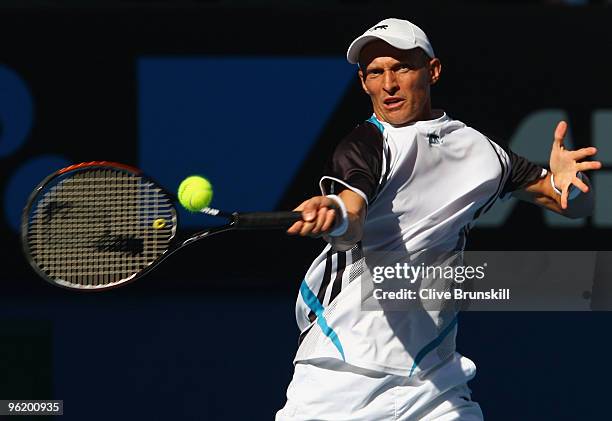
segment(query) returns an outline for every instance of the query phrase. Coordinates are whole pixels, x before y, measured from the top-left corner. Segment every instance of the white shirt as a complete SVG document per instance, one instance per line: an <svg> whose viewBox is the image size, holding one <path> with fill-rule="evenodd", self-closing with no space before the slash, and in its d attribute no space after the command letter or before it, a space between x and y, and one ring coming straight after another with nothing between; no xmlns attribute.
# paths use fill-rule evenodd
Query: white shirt
<svg viewBox="0 0 612 421"><path fill-rule="evenodd" d="M542 169L500 146L479 132L441 112L440 117L397 128L373 118L359 126L340 143L320 184L323 194L336 193L347 187L363 197L368 205L362 241L347 252L334 251L329 244L313 262L302 283L296 306L297 323L302 332L301 343L295 358L295 362L319 358L337 358L359 367L400 375L411 376L447 361L461 365L460 359L454 358L457 317L454 309L395 311L363 311L362 276L370 255L398 254L414 264L435 259L442 254L463 250L468 232L477 217L490 208L496 199L537 179ZM474 375L474 367L464 363L456 376L457 385Z"/></svg>

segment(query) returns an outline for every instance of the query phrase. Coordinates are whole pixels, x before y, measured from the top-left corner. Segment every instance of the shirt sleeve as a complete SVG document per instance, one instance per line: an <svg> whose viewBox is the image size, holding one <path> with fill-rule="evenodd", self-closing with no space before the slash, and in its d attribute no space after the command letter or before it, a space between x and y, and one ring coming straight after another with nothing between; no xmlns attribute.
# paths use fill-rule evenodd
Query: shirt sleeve
<svg viewBox="0 0 612 421"><path fill-rule="evenodd" d="M326 166L320 184L322 194L337 194L346 189L350 189L363 197L366 203L370 203L374 198L378 190L383 168L383 151L384 143L382 134L373 124L365 123L356 128L345 138L340 142Z"/></svg>
<svg viewBox="0 0 612 421"><path fill-rule="evenodd" d="M503 188L500 197L504 197L515 191L522 189L533 182L546 175L547 171L542 167L515 153L508 147L503 147L508 156L510 165L510 169Z"/></svg>

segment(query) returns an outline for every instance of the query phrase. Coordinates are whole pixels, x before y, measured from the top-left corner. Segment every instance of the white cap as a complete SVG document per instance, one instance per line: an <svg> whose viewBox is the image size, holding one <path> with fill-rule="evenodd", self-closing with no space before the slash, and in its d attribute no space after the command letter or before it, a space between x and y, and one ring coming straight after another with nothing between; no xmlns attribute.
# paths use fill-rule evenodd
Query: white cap
<svg viewBox="0 0 612 421"><path fill-rule="evenodd" d="M423 49L427 54L431 58L435 57L433 49L425 33L419 27L408 21L394 18L389 18L379 22L353 41L349 47L347 53L347 59L349 63L354 64L358 63L360 52L364 45L373 40L379 39L384 41L396 48L404 50L413 49L419 47Z"/></svg>

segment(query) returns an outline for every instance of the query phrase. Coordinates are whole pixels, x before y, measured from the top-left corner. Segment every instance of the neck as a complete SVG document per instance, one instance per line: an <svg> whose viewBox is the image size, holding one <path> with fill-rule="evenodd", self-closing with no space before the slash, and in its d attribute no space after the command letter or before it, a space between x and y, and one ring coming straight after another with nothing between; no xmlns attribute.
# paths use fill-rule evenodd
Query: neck
<svg viewBox="0 0 612 421"><path fill-rule="evenodd" d="M432 110L430 102L428 102L422 109L419 113L405 122L400 124L395 124L388 122L374 111L376 118L380 121L386 122L390 124L394 127L403 127L411 125L419 121L425 121L434 119L439 118L443 113L439 110Z"/></svg>

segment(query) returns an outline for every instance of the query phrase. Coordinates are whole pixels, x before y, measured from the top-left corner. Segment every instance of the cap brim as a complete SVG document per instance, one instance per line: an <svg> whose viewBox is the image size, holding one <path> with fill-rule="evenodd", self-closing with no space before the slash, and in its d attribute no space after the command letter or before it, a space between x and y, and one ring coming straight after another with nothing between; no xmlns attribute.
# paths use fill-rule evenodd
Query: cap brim
<svg viewBox="0 0 612 421"><path fill-rule="evenodd" d="M382 40L394 47L399 49L406 50L413 49L419 47L416 43L408 41L407 40L386 35L384 36L371 34L373 35L363 35L357 38L352 42L347 51L347 61L352 64L357 64L359 60L359 55L362 48L368 43L374 40Z"/></svg>

